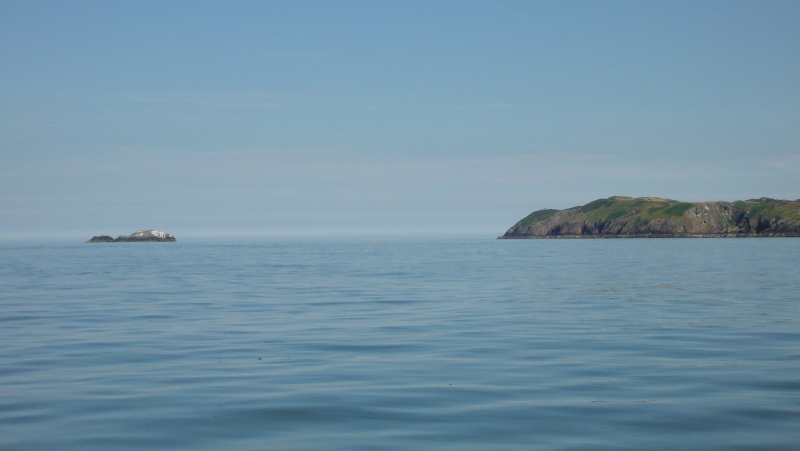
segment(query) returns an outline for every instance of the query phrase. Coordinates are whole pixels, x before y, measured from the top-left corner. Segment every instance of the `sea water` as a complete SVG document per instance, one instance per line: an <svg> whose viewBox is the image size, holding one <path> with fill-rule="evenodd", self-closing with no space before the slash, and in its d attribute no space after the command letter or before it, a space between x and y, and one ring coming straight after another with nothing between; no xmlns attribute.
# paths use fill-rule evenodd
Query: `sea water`
<svg viewBox="0 0 800 451"><path fill-rule="evenodd" d="M0 449L4 450L540 450L741 449L800 450L800 238L719 239L514 240L435 238L394 238L373 242L369 239L279 239L248 242L108 243L7 243L0 245Z"/></svg>

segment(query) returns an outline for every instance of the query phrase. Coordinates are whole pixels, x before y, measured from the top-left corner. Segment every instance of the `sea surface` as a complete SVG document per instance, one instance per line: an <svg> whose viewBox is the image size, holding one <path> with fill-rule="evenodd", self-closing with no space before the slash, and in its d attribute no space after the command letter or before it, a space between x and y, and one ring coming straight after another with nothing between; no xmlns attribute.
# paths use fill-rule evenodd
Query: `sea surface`
<svg viewBox="0 0 800 451"><path fill-rule="evenodd" d="M0 450L718 450L800 450L800 238L700 239L514 240L416 237L378 239L263 239L252 242L104 243L0 243Z"/></svg>

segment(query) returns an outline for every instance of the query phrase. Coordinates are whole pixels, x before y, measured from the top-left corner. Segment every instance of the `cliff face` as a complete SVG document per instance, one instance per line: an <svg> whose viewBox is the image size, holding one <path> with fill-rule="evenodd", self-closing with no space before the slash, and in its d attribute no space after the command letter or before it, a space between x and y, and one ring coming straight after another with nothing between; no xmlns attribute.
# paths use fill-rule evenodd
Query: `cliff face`
<svg viewBox="0 0 800 451"><path fill-rule="evenodd" d="M737 237L760 236L800 236L800 200L788 201L765 198L732 202L706 202L692 203L656 198L634 198L617 196L605 199L599 199L583 206L562 210L545 209L534 212L510 228L500 239L527 238L684 237Z"/></svg>
<svg viewBox="0 0 800 451"><path fill-rule="evenodd" d="M171 234L155 230L141 230L127 236L120 236L115 239L107 235L95 236L86 242L88 243L107 242L174 242L176 241L175 237Z"/></svg>

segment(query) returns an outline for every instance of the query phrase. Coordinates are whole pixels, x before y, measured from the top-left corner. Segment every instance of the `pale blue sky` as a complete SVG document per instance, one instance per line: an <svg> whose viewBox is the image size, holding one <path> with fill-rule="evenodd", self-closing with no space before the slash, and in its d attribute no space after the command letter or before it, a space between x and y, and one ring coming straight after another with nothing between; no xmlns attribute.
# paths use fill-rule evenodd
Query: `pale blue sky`
<svg viewBox="0 0 800 451"><path fill-rule="evenodd" d="M500 235L516 220L539 208L565 208L612 195L656 196L687 200L731 200L763 196L794 199L800 197L800 12L799 2L511 2L507 1L409 2L138 2L0 2L0 237L116 235L152 227L185 237L219 234L356 233L368 234L442 232Z"/></svg>

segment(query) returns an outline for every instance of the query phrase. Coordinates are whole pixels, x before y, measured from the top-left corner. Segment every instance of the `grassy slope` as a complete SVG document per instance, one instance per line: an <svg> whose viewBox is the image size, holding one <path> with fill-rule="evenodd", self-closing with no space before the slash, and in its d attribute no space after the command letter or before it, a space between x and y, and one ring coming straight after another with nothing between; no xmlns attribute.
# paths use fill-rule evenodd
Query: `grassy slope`
<svg viewBox="0 0 800 451"><path fill-rule="evenodd" d="M745 201L737 201L733 203L734 207L747 211L746 217L752 218L761 216L771 220L780 218L792 221L800 220L800 201L788 201L764 198L752 199Z"/></svg>
<svg viewBox="0 0 800 451"><path fill-rule="evenodd" d="M610 221L623 216L644 220L672 217L681 217L683 213L695 204L689 203L684 203L666 199L646 198L612 197L605 199L599 199L580 207L575 207L579 212L562 221L595 223L605 221ZM546 209L534 212L517 223L516 227L522 227L553 216L561 210Z"/></svg>
<svg viewBox="0 0 800 451"><path fill-rule="evenodd" d="M549 209L542 209L534 212L524 218L517 223L518 226L523 226L551 217L561 210Z"/></svg>
<svg viewBox="0 0 800 451"><path fill-rule="evenodd" d="M688 209L693 207L694 203L684 203L666 199L644 198L612 197L607 199L601 199L590 203L580 208L580 214L585 214L585 219L590 223L613 220L623 216L643 220L674 217L681 217Z"/></svg>

